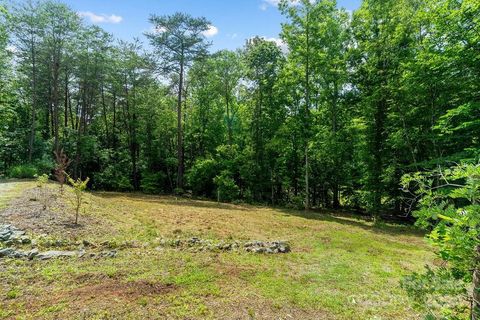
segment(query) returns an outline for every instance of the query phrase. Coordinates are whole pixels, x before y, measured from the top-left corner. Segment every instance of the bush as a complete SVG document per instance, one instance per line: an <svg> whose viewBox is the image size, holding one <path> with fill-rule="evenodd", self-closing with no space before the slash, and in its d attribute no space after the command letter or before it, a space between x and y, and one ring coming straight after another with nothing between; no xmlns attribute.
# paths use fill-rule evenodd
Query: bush
<svg viewBox="0 0 480 320"><path fill-rule="evenodd" d="M132 191L133 187L127 172L125 172L125 167L120 164L113 165L109 165L101 172L96 173L94 184L95 189L100 189L118 191Z"/></svg>
<svg viewBox="0 0 480 320"><path fill-rule="evenodd" d="M165 174L162 172L153 173L151 172L144 172L142 175L141 186L140 184L141 189L144 193L151 194L157 194L162 192L163 191L162 187L165 181Z"/></svg>
<svg viewBox="0 0 480 320"><path fill-rule="evenodd" d="M30 164L24 164L22 165L18 165L10 168L7 174L9 178L18 178L20 179L25 178L29 178L31 179L38 175L38 171L36 167L34 165Z"/></svg>
<svg viewBox="0 0 480 320"><path fill-rule="evenodd" d="M293 209L301 210L305 208L305 196L303 195L299 195L295 196L291 196L288 203L287 202L287 207Z"/></svg>
<svg viewBox="0 0 480 320"><path fill-rule="evenodd" d="M215 188L214 179L217 174L218 170L218 165L216 161L212 159L198 159L192 167L187 174L187 179L188 185L192 188L192 192L196 195L202 195L212 197Z"/></svg>
<svg viewBox="0 0 480 320"><path fill-rule="evenodd" d="M217 196L219 201L231 201L237 199L239 195L240 189L236 184L229 171L224 170L222 173L214 178L214 182L217 188Z"/></svg>
<svg viewBox="0 0 480 320"><path fill-rule="evenodd" d="M40 175L45 174L50 175L55 167L55 165L52 159L46 156L43 157L43 158L35 162L34 165L35 166L37 170L37 174Z"/></svg>

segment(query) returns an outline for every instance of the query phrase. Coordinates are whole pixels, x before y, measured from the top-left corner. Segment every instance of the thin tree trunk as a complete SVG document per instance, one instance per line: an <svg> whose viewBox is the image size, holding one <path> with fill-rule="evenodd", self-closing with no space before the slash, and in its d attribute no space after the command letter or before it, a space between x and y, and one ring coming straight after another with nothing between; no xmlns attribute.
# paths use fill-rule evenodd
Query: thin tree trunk
<svg viewBox="0 0 480 320"><path fill-rule="evenodd" d="M472 320L480 320L480 244L476 249L476 257L477 255L476 268L474 269L473 278L473 285L472 316Z"/></svg>
<svg viewBox="0 0 480 320"><path fill-rule="evenodd" d="M184 68L184 64L183 59L180 64L179 85L178 91L177 112L177 157L178 161L177 176L177 189L183 189L184 163L183 137L182 118L182 96L183 84Z"/></svg>
<svg viewBox="0 0 480 320"><path fill-rule="evenodd" d="M107 147L108 148L110 144L109 141L110 141L109 136L108 126L107 115L106 105L105 101L104 86L102 81L101 92L102 106L103 116L105 128L105 139Z"/></svg>
<svg viewBox="0 0 480 320"><path fill-rule="evenodd" d="M53 119L54 139L54 143L55 151L59 153L59 117L58 94L58 89L59 67L59 61L58 57L55 57L54 61L53 72Z"/></svg>
<svg viewBox="0 0 480 320"><path fill-rule="evenodd" d="M68 73L66 69L65 74L65 82L64 105L64 128L67 128L68 126L68 103L69 99L68 80Z"/></svg>
<svg viewBox="0 0 480 320"><path fill-rule="evenodd" d="M112 136L112 146L115 151L116 148L116 120L117 122L116 115L116 93L114 90L113 95L113 117Z"/></svg>
<svg viewBox="0 0 480 320"><path fill-rule="evenodd" d="M308 149L309 131L308 129L309 121L308 117L310 109L310 55L309 57L310 51L309 16L310 12L307 12L306 40L306 55L305 78L305 121L304 125L305 135L305 194L305 210L309 210L310 208L309 186Z"/></svg>
<svg viewBox="0 0 480 320"><path fill-rule="evenodd" d="M36 64L36 54L34 42L33 38L34 36L32 32L31 39L32 43L31 44L32 66L32 98L31 121L30 135L29 140L28 161L31 162L32 158L34 145L36 126L36 118L37 96L37 84L36 77L37 79Z"/></svg>

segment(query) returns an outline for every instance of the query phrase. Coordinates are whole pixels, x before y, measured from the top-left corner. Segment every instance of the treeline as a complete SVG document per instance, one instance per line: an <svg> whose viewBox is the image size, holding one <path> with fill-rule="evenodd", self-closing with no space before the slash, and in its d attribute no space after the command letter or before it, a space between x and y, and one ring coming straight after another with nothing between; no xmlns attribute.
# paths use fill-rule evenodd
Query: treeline
<svg viewBox="0 0 480 320"><path fill-rule="evenodd" d="M146 35L150 46L118 41L97 26L86 25L67 5L53 1L32 2L2 7L0 25L0 170L4 175L22 177L53 170L53 152L63 150L72 161L68 171L74 177L90 177L92 188L123 191L138 190L150 193L186 193L227 201L239 200L280 205L332 208L346 206L364 210L376 216L386 212L404 213L410 207L398 185L404 174L433 168L453 162L478 159L480 138L480 2L473 0L364 0L360 8L351 15L329 0L315 1L303 0L298 4L280 2L280 9L288 20L282 27L282 45L259 37L251 39L240 50L209 53L204 32L211 26L208 20L178 13L170 16L151 16L152 31Z"/></svg>

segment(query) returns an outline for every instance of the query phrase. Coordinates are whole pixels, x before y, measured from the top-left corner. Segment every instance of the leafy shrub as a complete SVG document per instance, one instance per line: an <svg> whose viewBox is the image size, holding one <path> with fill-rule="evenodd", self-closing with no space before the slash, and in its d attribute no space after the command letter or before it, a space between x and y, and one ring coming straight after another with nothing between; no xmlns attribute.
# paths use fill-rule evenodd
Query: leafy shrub
<svg viewBox="0 0 480 320"><path fill-rule="evenodd" d="M44 210L46 210L49 204L49 195L47 187L48 179L48 175L44 174L39 176L38 176L36 180L37 182L38 194L37 199L41 202L43 211Z"/></svg>
<svg viewBox="0 0 480 320"><path fill-rule="evenodd" d="M76 180L72 179L71 177L67 175L68 181L72 186L72 191L74 196L72 202L74 206L75 210L75 224L78 224L78 218L81 207L83 203L84 191L86 190L89 180L88 176L85 181L84 179L83 181L79 178Z"/></svg>
<svg viewBox="0 0 480 320"><path fill-rule="evenodd" d="M426 172L420 172L404 176L401 181L404 189L415 195L414 200L419 199L419 209L413 213L417 220L416 224L430 231L428 238L431 244L435 247L437 256L445 262L443 266L435 269L427 267L427 271L423 274L415 274L404 279L403 286L419 305L423 306L431 319L467 319L467 307L471 305L472 319L480 319L480 189L480 165L462 164L450 169Z"/></svg>
<svg viewBox="0 0 480 320"><path fill-rule="evenodd" d="M101 172L96 173L94 185L95 188L100 189L119 191L132 191L133 189L128 173L124 172L124 170L121 165L116 164L114 165L109 165Z"/></svg>
<svg viewBox="0 0 480 320"><path fill-rule="evenodd" d="M305 202L304 204L305 197L302 195L299 195L295 196L291 196L287 205L288 208L300 210L305 208Z"/></svg>
<svg viewBox="0 0 480 320"><path fill-rule="evenodd" d="M216 161L212 159L198 159L192 167L187 174L187 181L192 190L195 195L199 195L212 196L215 188L214 179L217 174L218 170L218 165Z"/></svg>
<svg viewBox="0 0 480 320"><path fill-rule="evenodd" d="M50 175L50 174L53 170L55 167L55 165L52 159L46 156L43 157L43 158L35 162L34 165L35 166L37 170L37 174L42 175L40 174L45 174Z"/></svg>
<svg viewBox="0 0 480 320"><path fill-rule="evenodd" d="M219 201L231 201L238 198L240 190L238 186L236 185L235 180L231 177L231 173L225 170L219 175L214 178L214 182L217 188L217 195Z"/></svg>
<svg viewBox="0 0 480 320"><path fill-rule="evenodd" d="M165 174L162 172L158 172L154 173L150 172L144 172L142 175L141 185L140 186L141 190L145 193L152 194L157 194L162 192L163 190L162 186L164 185L165 181Z"/></svg>
<svg viewBox="0 0 480 320"><path fill-rule="evenodd" d="M20 178L18 179L27 178L34 178L38 173L37 169L34 165L30 164L21 164L23 165L18 165L10 168L8 172L8 177L13 178Z"/></svg>

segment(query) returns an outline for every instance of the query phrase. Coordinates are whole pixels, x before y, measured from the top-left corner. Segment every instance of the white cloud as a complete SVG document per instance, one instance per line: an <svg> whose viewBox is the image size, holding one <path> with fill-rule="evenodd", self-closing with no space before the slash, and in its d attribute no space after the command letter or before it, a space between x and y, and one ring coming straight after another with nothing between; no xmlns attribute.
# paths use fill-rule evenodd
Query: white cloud
<svg viewBox="0 0 480 320"><path fill-rule="evenodd" d="M204 31L203 34L206 37L211 37L215 36L219 32L218 28L212 25L210 25L208 30Z"/></svg>
<svg viewBox="0 0 480 320"><path fill-rule="evenodd" d="M286 43L281 39L272 37L268 38L267 37L263 37L265 40L273 42L283 51L281 52L287 53L288 51L288 47Z"/></svg>
<svg viewBox="0 0 480 320"><path fill-rule="evenodd" d="M109 15L105 14L101 14L99 15L89 11L85 11L83 12L78 12L79 17L88 18L92 23L96 24L103 23L108 23L117 24L123 21L123 17L113 14Z"/></svg>
<svg viewBox="0 0 480 320"><path fill-rule="evenodd" d="M273 37L267 37L263 36L259 38L261 38L267 41L274 42L280 49L284 54L287 54L289 51L288 46L282 39ZM249 38L252 39L254 38Z"/></svg>
<svg viewBox="0 0 480 320"><path fill-rule="evenodd" d="M267 10L270 6L274 7L278 7L280 0L262 0L262 2L260 5L260 9L263 11ZM289 0L289 2L293 5L298 5L300 2L300 0Z"/></svg>

